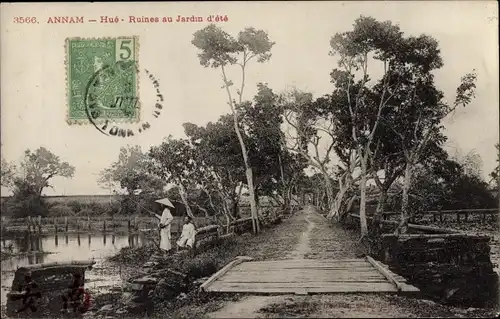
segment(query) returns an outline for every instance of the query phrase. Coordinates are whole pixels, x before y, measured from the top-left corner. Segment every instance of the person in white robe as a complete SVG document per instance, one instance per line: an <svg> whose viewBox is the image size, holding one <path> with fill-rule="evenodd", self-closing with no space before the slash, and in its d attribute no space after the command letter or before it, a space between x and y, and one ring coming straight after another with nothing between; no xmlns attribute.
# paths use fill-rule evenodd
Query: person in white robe
<svg viewBox="0 0 500 319"><path fill-rule="evenodd" d="M174 218L173 217L169 209L170 208L165 208L163 211L160 221L160 248L166 252L170 251L172 247L171 246L171 224Z"/></svg>
<svg viewBox="0 0 500 319"><path fill-rule="evenodd" d="M177 242L177 245L181 248L188 246L191 250L194 246L195 242L196 230L191 218L188 216L186 216L182 231L181 236Z"/></svg>

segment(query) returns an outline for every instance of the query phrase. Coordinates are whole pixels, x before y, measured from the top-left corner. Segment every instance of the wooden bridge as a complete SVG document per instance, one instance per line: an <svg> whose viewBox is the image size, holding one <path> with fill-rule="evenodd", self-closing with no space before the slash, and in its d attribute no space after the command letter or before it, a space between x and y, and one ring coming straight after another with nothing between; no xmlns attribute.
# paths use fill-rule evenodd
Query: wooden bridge
<svg viewBox="0 0 500 319"><path fill-rule="evenodd" d="M391 272L386 265L382 264L368 256L363 259L302 259L263 261L254 261L249 257L238 257L212 276L199 288L203 291L210 292L220 292L263 294L296 294L301 295L325 293L371 293L375 292L384 293L418 293L419 289L407 283L404 278Z"/></svg>

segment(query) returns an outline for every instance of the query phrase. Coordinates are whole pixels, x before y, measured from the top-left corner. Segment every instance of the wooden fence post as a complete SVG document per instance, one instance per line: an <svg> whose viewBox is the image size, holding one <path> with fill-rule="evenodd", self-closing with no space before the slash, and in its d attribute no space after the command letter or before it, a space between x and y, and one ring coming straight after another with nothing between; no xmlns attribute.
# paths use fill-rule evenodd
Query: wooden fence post
<svg viewBox="0 0 500 319"><path fill-rule="evenodd" d="M131 220L129 217L127 221L128 225L127 224L128 228L128 232L132 231L131 230Z"/></svg>
<svg viewBox="0 0 500 319"><path fill-rule="evenodd" d="M88 230L90 233L91 229L91 225L90 216L87 217L88 226Z"/></svg>
<svg viewBox="0 0 500 319"><path fill-rule="evenodd" d="M68 230L68 218L69 217L65 216L65 231L67 234Z"/></svg>
<svg viewBox="0 0 500 319"><path fill-rule="evenodd" d="M106 219L104 219L103 222L103 231L106 232Z"/></svg>
<svg viewBox="0 0 500 319"><path fill-rule="evenodd" d="M78 216L76 219L77 233L81 232L80 231L80 219Z"/></svg>
<svg viewBox="0 0 500 319"><path fill-rule="evenodd" d="M38 227L39 233L42 233L42 219L40 215L38 217Z"/></svg>

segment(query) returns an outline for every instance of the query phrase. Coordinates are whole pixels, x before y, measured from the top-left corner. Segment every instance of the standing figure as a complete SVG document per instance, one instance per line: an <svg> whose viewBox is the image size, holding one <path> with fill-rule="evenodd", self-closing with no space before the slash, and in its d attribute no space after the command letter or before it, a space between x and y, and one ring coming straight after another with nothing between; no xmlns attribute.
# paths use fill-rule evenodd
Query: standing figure
<svg viewBox="0 0 500 319"><path fill-rule="evenodd" d="M35 304L35 298L40 298L41 294L35 281L33 281L30 273L25 273L25 285L24 290L22 296L22 302L23 306L19 309L14 312L18 313L22 312L29 308L33 312L37 312L37 308Z"/></svg>
<svg viewBox="0 0 500 319"><path fill-rule="evenodd" d="M159 227L160 229L160 248L165 252L169 252L171 249L171 224L173 220L173 216L170 212L169 208L165 208L163 211L160 221Z"/></svg>

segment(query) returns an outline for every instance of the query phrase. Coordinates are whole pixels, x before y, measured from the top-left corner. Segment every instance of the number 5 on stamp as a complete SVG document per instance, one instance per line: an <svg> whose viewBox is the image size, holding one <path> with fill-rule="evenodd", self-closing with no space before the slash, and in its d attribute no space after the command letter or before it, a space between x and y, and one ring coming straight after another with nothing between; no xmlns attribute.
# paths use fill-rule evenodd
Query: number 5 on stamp
<svg viewBox="0 0 500 319"><path fill-rule="evenodd" d="M67 104L67 120L69 124L82 123L103 123L107 120L111 122L138 122L140 118L140 108L138 86L138 50L139 44L137 36L130 37L102 38L70 38L66 39Z"/></svg>

